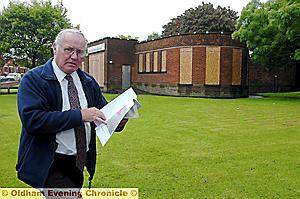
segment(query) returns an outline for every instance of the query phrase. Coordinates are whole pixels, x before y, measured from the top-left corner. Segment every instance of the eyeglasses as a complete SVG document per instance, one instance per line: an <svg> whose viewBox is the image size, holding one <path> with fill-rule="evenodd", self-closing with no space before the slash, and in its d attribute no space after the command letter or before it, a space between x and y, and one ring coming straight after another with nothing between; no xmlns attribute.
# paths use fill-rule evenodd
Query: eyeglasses
<svg viewBox="0 0 300 199"><path fill-rule="evenodd" d="M82 58L85 57L86 51L84 50L77 49L70 47L66 47L68 48L63 48L63 52L67 55L73 55L73 53L75 53Z"/></svg>

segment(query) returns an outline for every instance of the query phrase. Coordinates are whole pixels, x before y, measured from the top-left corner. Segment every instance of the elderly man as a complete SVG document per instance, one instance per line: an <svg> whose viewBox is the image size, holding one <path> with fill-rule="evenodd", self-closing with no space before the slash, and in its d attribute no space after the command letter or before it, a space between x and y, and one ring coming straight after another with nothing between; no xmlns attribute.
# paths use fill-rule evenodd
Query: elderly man
<svg viewBox="0 0 300 199"><path fill-rule="evenodd" d="M52 46L54 55L48 62L41 66L29 71L22 79L18 93L18 108L19 114L22 124L22 128L18 156L18 161L16 167L19 179L32 186L38 188L81 188L84 180L83 171L85 165L90 175L89 180L90 184L95 172L96 156L96 137L94 121L105 123L105 117L100 110L107 103L101 92L98 84L91 76L79 69L85 55L87 45L87 41L84 36L80 31L73 29L65 29L58 34L55 41ZM127 121L123 120L118 127L117 131L122 130Z"/></svg>

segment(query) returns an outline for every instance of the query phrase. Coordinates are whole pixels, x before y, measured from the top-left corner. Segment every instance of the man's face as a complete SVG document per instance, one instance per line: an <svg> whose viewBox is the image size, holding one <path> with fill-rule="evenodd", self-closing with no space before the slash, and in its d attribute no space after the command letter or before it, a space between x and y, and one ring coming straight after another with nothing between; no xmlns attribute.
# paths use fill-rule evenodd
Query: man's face
<svg viewBox="0 0 300 199"><path fill-rule="evenodd" d="M53 46L54 58L56 63L61 70L68 74L69 74L77 70L81 64L84 58L85 44L85 39L79 34L66 32L68 33L65 33L60 43L58 44L54 43Z"/></svg>

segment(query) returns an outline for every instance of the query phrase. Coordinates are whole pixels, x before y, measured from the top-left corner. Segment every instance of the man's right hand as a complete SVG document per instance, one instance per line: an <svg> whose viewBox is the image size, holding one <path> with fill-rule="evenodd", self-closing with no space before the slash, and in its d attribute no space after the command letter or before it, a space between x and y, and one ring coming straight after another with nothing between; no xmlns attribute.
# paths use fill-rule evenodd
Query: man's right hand
<svg viewBox="0 0 300 199"><path fill-rule="evenodd" d="M91 122L95 121L103 123L107 124L106 123L106 119L103 113L98 109L94 107L90 108L84 109L81 110L82 117L82 120L85 122Z"/></svg>

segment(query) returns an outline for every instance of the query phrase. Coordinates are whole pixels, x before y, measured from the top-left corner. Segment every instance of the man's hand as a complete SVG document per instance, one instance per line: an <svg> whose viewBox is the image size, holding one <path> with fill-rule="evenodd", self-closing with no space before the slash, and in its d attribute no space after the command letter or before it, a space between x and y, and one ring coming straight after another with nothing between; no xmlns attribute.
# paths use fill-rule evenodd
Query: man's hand
<svg viewBox="0 0 300 199"><path fill-rule="evenodd" d="M90 108L84 109L81 110L82 117L82 120L85 122L91 122L95 121L103 123L107 124L106 123L106 119L103 113L98 109L94 107Z"/></svg>

